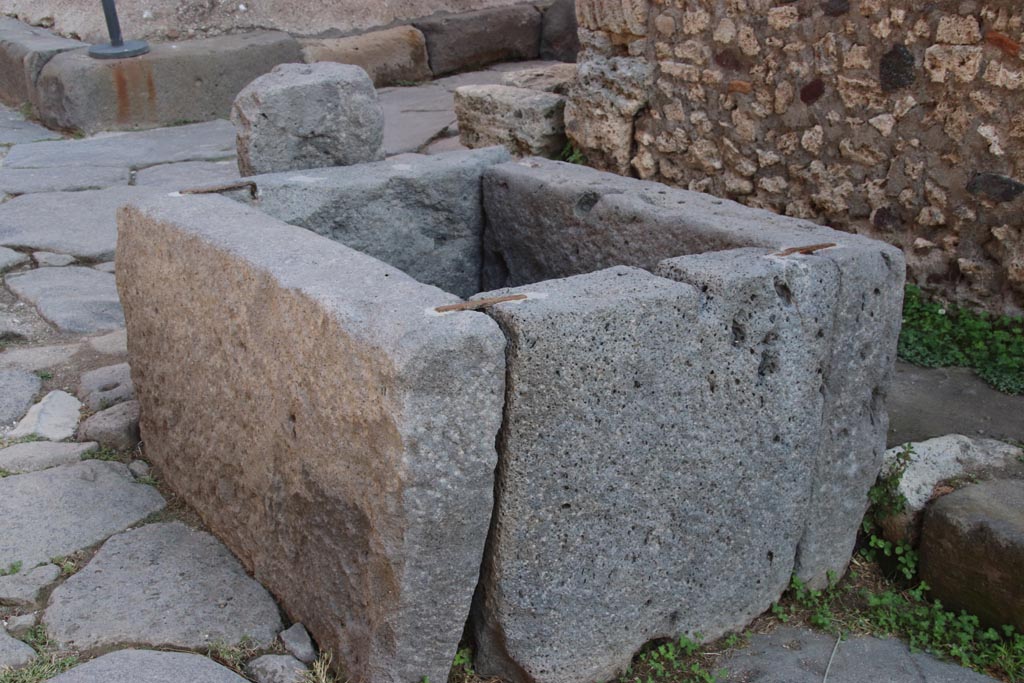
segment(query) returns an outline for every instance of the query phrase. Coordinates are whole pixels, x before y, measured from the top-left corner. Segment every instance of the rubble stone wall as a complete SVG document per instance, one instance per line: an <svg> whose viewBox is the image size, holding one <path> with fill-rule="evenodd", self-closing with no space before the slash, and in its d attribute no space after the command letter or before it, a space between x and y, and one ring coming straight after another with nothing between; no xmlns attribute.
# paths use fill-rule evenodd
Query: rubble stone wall
<svg viewBox="0 0 1024 683"><path fill-rule="evenodd" d="M1010 314L1024 311L1024 116L1024 54L1020 53L1024 8L1017 0L913 2L870 0L725 0L577 0L582 47L578 81L566 109L567 132L594 166L705 192L887 241L904 249L912 281L948 299Z"/></svg>

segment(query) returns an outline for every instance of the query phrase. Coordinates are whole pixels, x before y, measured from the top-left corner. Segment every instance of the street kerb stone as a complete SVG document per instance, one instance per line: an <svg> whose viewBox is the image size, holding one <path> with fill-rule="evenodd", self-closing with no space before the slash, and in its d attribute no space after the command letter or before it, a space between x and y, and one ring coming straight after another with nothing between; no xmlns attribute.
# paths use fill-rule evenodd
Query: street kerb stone
<svg viewBox="0 0 1024 683"><path fill-rule="evenodd" d="M304 60L308 63L326 61L357 65L367 71L376 87L425 81L430 79L432 75L429 66L425 40L421 32L411 26L400 26L394 28L341 38L309 39L300 39Z"/></svg>
<svg viewBox="0 0 1024 683"><path fill-rule="evenodd" d="M121 212L117 278L127 315L133 378L140 401L147 454L169 484L196 508L207 524L278 598L291 619L302 622L352 678L393 683L445 678L461 636L479 568L491 511L496 434L500 423L504 374L504 338L494 321L479 313L438 316L432 308L459 300L368 256L220 197L166 197L132 205Z"/></svg>
<svg viewBox="0 0 1024 683"><path fill-rule="evenodd" d="M432 73L437 76L495 62L536 59L539 54L542 25L542 16L534 6L524 5L484 10L418 20L413 24L425 35Z"/></svg>

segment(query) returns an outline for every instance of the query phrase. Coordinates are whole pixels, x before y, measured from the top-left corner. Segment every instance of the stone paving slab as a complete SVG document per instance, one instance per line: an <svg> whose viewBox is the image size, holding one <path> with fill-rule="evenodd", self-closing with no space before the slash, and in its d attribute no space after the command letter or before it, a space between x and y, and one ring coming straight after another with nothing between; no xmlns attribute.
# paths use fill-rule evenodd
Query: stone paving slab
<svg viewBox="0 0 1024 683"><path fill-rule="evenodd" d="M4 520L4 532L0 537L0 566L5 567L20 561L24 571L58 556L65 556L93 545L164 508L165 500L153 487L136 483L123 463L89 460L76 464L0 479L0 519Z"/></svg>
<svg viewBox="0 0 1024 683"><path fill-rule="evenodd" d="M44 564L27 571L23 571L17 574L0 577L0 605L25 609L32 609L38 604L41 592L45 588L57 581L61 573L59 567L53 564Z"/></svg>
<svg viewBox="0 0 1024 683"><path fill-rule="evenodd" d="M24 370L14 369L0 369L0 430L7 428L22 418L31 406L33 401L41 386L41 380L36 374ZM0 459L0 469L3 469L2 459Z"/></svg>
<svg viewBox="0 0 1024 683"><path fill-rule="evenodd" d="M192 529L179 522L148 525L111 537L88 564L53 592L43 619L49 636L64 646L85 651L131 643L152 646L200 649L215 643L232 646L249 639L257 648L272 645L282 627L278 607L265 588L248 576L237 559L210 534Z"/></svg>
<svg viewBox="0 0 1024 683"><path fill-rule="evenodd" d="M0 353L0 368L16 368L33 371L45 370L66 363L82 348L79 344L65 344L60 345L33 347L10 348Z"/></svg>
<svg viewBox="0 0 1024 683"><path fill-rule="evenodd" d="M90 333L119 329L124 326L124 316L119 302L114 275L81 266L71 266L59 268L40 268L6 277L6 285L19 297L35 305L41 315L63 332Z"/></svg>
<svg viewBox="0 0 1024 683"><path fill-rule="evenodd" d="M6 669L17 669L25 666L35 659L36 653L34 649L21 641L16 639L9 635L0 627L0 676Z"/></svg>
<svg viewBox="0 0 1024 683"><path fill-rule="evenodd" d="M0 273L4 272L12 268L29 262L29 256L4 247L0 247Z"/></svg>
<svg viewBox="0 0 1024 683"><path fill-rule="evenodd" d="M45 141L62 140L62 135L33 122L27 121L19 113L0 106L0 145L15 145Z"/></svg>
<svg viewBox="0 0 1024 683"><path fill-rule="evenodd" d="M142 650L122 650L110 653L75 667L60 675L50 679L50 683L185 683L247 683L245 679L210 659L196 654Z"/></svg>
<svg viewBox="0 0 1024 683"><path fill-rule="evenodd" d="M113 258L116 246L116 209L132 199L163 192L155 188L116 187L107 189L68 193L40 193L21 196L0 205L0 245L52 251L90 260L109 260Z"/></svg>
<svg viewBox="0 0 1024 683"><path fill-rule="evenodd" d="M228 183L237 180L240 176L236 162L231 160L212 162L185 162L170 164L163 164L140 170L136 175L135 186L155 186L178 190L214 184Z"/></svg>
<svg viewBox="0 0 1024 683"><path fill-rule="evenodd" d="M834 683L991 683L995 680L954 664L940 661L924 653L912 653L903 642L892 639L885 640L869 637L860 637L840 642L830 669L828 663L837 642L834 637L809 630L787 627L778 629L770 634L752 636L749 647L725 657L715 669L728 671L722 683L821 683L828 667L828 682Z"/></svg>
<svg viewBox="0 0 1024 683"><path fill-rule="evenodd" d="M22 474L74 463L81 461L84 455L97 449L99 445L93 442L81 443L71 443L44 441L38 441L12 445L0 450L0 469L15 474Z"/></svg>
<svg viewBox="0 0 1024 683"><path fill-rule="evenodd" d="M105 134L79 140L67 140L14 145L3 162L3 168L26 168L124 166L139 169L160 164L194 161L219 161L233 158L235 154L235 134L233 126L226 120L220 119L212 121L140 132Z"/></svg>
<svg viewBox="0 0 1024 683"><path fill-rule="evenodd" d="M121 185L128 186L130 171L127 167L110 167L96 166L91 168L79 167L54 167L41 169L27 168L0 168L0 193L11 195L19 195L33 193L92 190Z"/></svg>
<svg viewBox="0 0 1024 683"><path fill-rule="evenodd" d="M14 439L32 436L57 441L72 438L78 424L82 404L75 398L64 391L50 391L42 400L31 407L26 415L8 434L9 438Z"/></svg>

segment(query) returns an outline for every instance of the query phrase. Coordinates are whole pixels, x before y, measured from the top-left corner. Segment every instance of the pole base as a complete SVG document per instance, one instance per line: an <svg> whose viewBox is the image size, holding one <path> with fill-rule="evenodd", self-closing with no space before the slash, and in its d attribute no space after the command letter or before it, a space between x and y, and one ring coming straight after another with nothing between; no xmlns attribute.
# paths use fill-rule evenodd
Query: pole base
<svg viewBox="0 0 1024 683"><path fill-rule="evenodd" d="M113 59L128 58L142 55L147 53L151 50L148 42L140 40L127 40L123 45L115 46L110 44L94 45L89 48L88 53L91 57L98 59Z"/></svg>

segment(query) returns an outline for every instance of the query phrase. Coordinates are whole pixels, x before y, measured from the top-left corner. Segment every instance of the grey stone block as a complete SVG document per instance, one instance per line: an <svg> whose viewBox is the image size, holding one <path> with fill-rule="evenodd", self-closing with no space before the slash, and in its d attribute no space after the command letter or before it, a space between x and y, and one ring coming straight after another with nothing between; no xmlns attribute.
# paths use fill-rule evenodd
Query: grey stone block
<svg viewBox="0 0 1024 683"><path fill-rule="evenodd" d="M44 251L37 251L32 253L32 257L38 267L61 267L70 265L75 262L75 258L70 255Z"/></svg>
<svg viewBox="0 0 1024 683"><path fill-rule="evenodd" d="M128 186L130 172L127 167L108 167L99 166L87 169L79 167L34 169L12 168L0 168L0 192L15 196L30 193L93 190L119 185Z"/></svg>
<svg viewBox="0 0 1024 683"><path fill-rule="evenodd" d="M296 40L287 34L272 30L173 43L154 44L148 54L128 60L95 60L84 49L59 54L46 64L38 79L34 103L42 121L51 127L80 130L89 133L105 130L129 130L203 121L226 117L237 94L249 82L281 63L301 61L301 52Z"/></svg>
<svg viewBox="0 0 1024 683"><path fill-rule="evenodd" d="M542 22L542 15L532 4L481 10L446 16L418 20L413 24L425 35L432 73L436 76L485 65L493 62L535 59L539 56Z"/></svg>
<svg viewBox="0 0 1024 683"><path fill-rule="evenodd" d="M92 442L86 443L69 443L45 441L37 441L12 445L0 450L0 470L5 470L12 473L26 473L78 462L88 453L96 450L98 445Z"/></svg>
<svg viewBox="0 0 1024 683"><path fill-rule="evenodd" d="M253 660L246 665L245 670L246 674L257 683L303 683L309 679L304 675L308 670L304 664L290 655L264 655Z"/></svg>
<svg viewBox="0 0 1024 683"><path fill-rule="evenodd" d="M8 109L0 105L0 146L7 145L15 145L40 141L59 140L63 138L60 133L47 129L33 122L26 120L20 113ZM0 149L0 155L6 150Z"/></svg>
<svg viewBox="0 0 1024 683"><path fill-rule="evenodd" d="M114 276L91 268L76 266L59 268L40 268L23 273L6 276L5 280L8 287L21 298L32 303L44 318L65 332L88 333L118 329L124 325L123 313L117 295Z"/></svg>
<svg viewBox="0 0 1024 683"><path fill-rule="evenodd" d="M127 401L101 411L87 418L79 430L79 438L84 441L94 441L105 447L120 451L132 450L140 441L139 427L140 409L138 401Z"/></svg>
<svg viewBox="0 0 1024 683"><path fill-rule="evenodd" d="M5 672L9 670L14 670L22 668L32 662L36 657L36 653L33 648L8 634L2 629L0 629L0 672Z"/></svg>
<svg viewBox="0 0 1024 683"><path fill-rule="evenodd" d="M979 617L984 625L998 628L1009 624L1019 631L1024 630L1024 587L1020 579L1020 567L1024 566L1024 480L996 480L971 485L940 498L926 510L921 536L920 555L921 578L931 587L931 594L954 612L964 610Z"/></svg>
<svg viewBox="0 0 1024 683"><path fill-rule="evenodd" d="M510 159L506 151L497 148L470 152L459 152L430 156L399 156L374 164L254 177L258 190L257 208L282 221L306 228L388 263L420 281L464 297L480 291L480 258L484 218L482 211L481 175L487 168Z"/></svg>
<svg viewBox="0 0 1024 683"><path fill-rule="evenodd" d="M185 653L138 650L121 650L107 654L75 667L70 670L51 679L49 683L143 683L179 683L184 680L199 683L246 683L246 680L229 669L203 656Z"/></svg>
<svg viewBox="0 0 1024 683"><path fill-rule="evenodd" d="M280 639L286 650L297 659L306 664L312 664L316 659L316 651L309 635L303 625L297 623L280 633Z"/></svg>
<svg viewBox="0 0 1024 683"><path fill-rule="evenodd" d="M157 186L177 190L200 187L206 185L216 185L232 183L240 177L236 163L232 161L222 161L218 162L185 162L160 165L141 170L136 174L135 186Z"/></svg>
<svg viewBox="0 0 1024 683"><path fill-rule="evenodd" d="M62 52L86 47L85 43L55 35L44 29L28 25L11 18L0 17L0 100L15 107L29 101L42 68L54 56Z"/></svg>
<svg viewBox="0 0 1024 683"><path fill-rule="evenodd" d="M0 354L0 367L34 371L44 370L67 363L81 348L81 344L66 344L52 346L11 348Z"/></svg>
<svg viewBox="0 0 1024 683"><path fill-rule="evenodd" d="M377 87L429 80L432 75L429 66L425 40L421 32L411 26L399 26L389 29L365 33L342 38L312 39L300 39L304 60L309 63L325 61L356 65L364 69Z"/></svg>
<svg viewBox="0 0 1024 683"><path fill-rule="evenodd" d="M29 262L30 258L26 255L4 247L0 247L0 273L4 272L15 267Z"/></svg>
<svg viewBox="0 0 1024 683"><path fill-rule="evenodd" d="M623 267L479 295L529 294L526 301L491 308L509 340L506 416L499 451L497 506L474 617L478 646L477 671L514 680L587 681L612 679L648 640L697 632L710 639L743 626L767 608L787 587L810 510L811 483L806 473L815 466L823 404L818 373L830 347L817 333L829 322L838 272L827 262L808 264L769 257L764 249L746 249L672 259L658 270L671 280ZM801 300L799 312L776 293L781 282Z"/></svg>
<svg viewBox="0 0 1024 683"><path fill-rule="evenodd" d="M65 556L94 545L165 507L164 499L153 487L137 484L122 463L89 460L74 464L0 479L0 513L5 521L5 532L0 538L0 566L6 567L15 562L21 562L24 571L57 556ZM39 510L46 510L48 514L40 515Z"/></svg>
<svg viewBox="0 0 1024 683"><path fill-rule="evenodd" d="M565 98L557 94L502 85L462 86L456 90L454 100L461 142L469 148L503 145L518 156L555 156L565 148L564 117Z"/></svg>
<svg viewBox="0 0 1024 683"><path fill-rule="evenodd" d="M278 598L291 619L302 622L351 678L377 683L445 679L461 636L479 568L492 506L495 435L500 425L504 378L504 339L494 321L479 313L438 316L432 308L459 300L354 250L221 197L165 197L130 206L121 213L117 273L128 324L133 376L141 403L147 453L163 478L198 510L207 524Z"/></svg>
<svg viewBox="0 0 1024 683"><path fill-rule="evenodd" d="M244 175L301 169L351 165L383 159L383 113L372 82L366 72L359 66L322 62L313 64L283 64L248 84L238 95L232 107L231 118L236 127L239 171Z"/></svg>
<svg viewBox="0 0 1024 683"><path fill-rule="evenodd" d="M131 644L158 647L200 649L216 644L232 647L248 640L257 648L271 646L282 626L277 606L266 590L246 574L241 564L212 535L192 529L179 522L151 524L111 537L99 550L89 564L58 587L51 596L43 618L49 637L65 648L86 651Z"/></svg>

